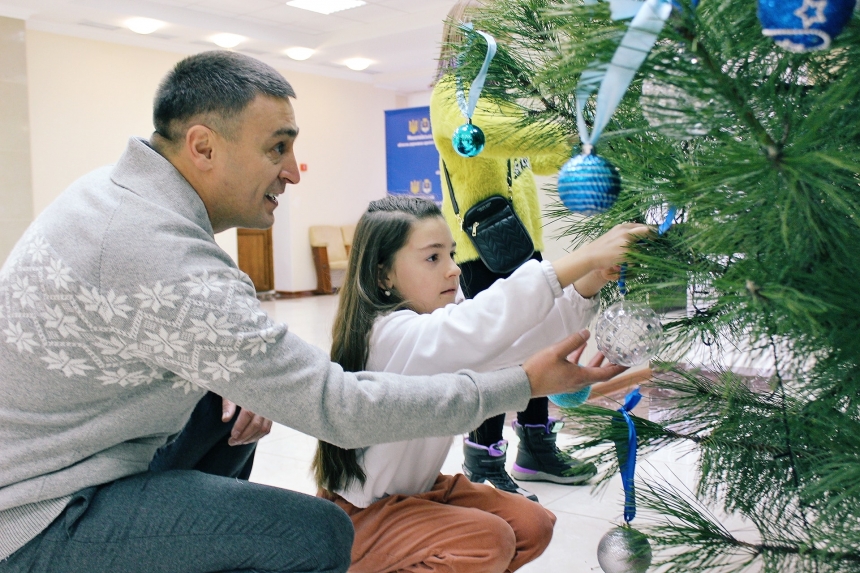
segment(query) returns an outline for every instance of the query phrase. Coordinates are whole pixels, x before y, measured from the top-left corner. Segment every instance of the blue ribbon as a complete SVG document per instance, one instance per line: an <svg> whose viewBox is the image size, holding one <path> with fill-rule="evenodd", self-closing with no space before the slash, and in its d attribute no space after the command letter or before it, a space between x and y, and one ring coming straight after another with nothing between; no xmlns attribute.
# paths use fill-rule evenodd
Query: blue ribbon
<svg viewBox="0 0 860 573"><path fill-rule="evenodd" d="M477 76L470 86L469 93L469 99L467 103L458 75L456 95L459 109L463 115L467 120L471 120L486 79L490 63L497 51L497 45L495 39L490 35L481 31L473 30L487 41L488 47L483 64ZM471 31L473 28L473 23L468 23L463 26Z"/></svg>
<svg viewBox="0 0 860 573"><path fill-rule="evenodd" d="M627 395L623 406L618 410L624 417L628 428L627 451L626 460L619 459L621 474L625 495L624 518L627 523L631 522L635 517L636 513L634 478L636 460L637 438L635 426L629 414L636 406L642 398L638 387Z"/></svg>
<svg viewBox="0 0 860 573"><path fill-rule="evenodd" d="M668 209L667 214L665 219L658 228L658 234L661 236L667 232L674 222L674 218L677 210L675 206L670 205Z"/></svg>
<svg viewBox="0 0 860 573"><path fill-rule="evenodd" d="M619 276L617 283L618 285L619 291L622 297L626 296L627 292L626 281L626 273L627 265L626 263L622 263Z"/></svg>
<svg viewBox="0 0 860 573"><path fill-rule="evenodd" d="M658 235L662 236L670 229L673 224L677 209L675 206L670 205L665 218L658 228ZM626 273L627 265L626 263L622 263L618 281L617 282L620 293L622 297L626 295L628 291L626 285Z"/></svg>

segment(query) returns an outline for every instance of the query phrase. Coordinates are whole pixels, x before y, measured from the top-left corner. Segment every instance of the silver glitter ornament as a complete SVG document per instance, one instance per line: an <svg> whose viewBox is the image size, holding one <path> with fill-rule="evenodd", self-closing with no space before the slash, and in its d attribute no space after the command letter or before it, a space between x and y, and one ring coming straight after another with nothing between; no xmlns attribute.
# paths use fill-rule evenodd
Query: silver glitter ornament
<svg viewBox="0 0 860 573"><path fill-rule="evenodd" d="M598 319L595 329L595 335L598 348L610 363L630 367L645 363L655 356L662 341L662 325L656 313L645 304L624 300L620 300L605 310Z"/></svg>
<svg viewBox="0 0 860 573"><path fill-rule="evenodd" d="M614 528L605 534L599 542L597 555L599 564L604 573L645 573L652 562L652 553L649 541L645 535L628 525Z"/></svg>

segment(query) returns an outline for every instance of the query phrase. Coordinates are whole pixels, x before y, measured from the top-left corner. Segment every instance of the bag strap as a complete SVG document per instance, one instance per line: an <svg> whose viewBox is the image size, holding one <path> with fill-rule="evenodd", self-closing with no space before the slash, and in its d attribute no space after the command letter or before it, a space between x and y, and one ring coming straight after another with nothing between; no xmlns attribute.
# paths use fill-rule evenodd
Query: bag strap
<svg viewBox="0 0 860 573"><path fill-rule="evenodd" d="M453 186L451 182L450 176L445 162L443 159L443 168L447 183L448 189L455 215L462 226L463 221L459 214L459 208L458 204L454 195Z"/></svg>
<svg viewBox="0 0 860 573"><path fill-rule="evenodd" d="M455 215L462 228L463 221L459 214L459 207L455 197L453 187L447 166L444 160L442 160L443 168L451 200ZM512 188L512 175L511 160L507 159L507 182L510 202L513 203Z"/></svg>

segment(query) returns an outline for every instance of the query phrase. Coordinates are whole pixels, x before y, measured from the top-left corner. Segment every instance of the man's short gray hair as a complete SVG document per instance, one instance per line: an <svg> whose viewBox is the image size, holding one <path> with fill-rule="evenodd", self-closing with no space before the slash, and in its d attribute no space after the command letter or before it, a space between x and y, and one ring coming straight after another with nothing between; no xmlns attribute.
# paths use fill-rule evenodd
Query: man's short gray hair
<svg viewBox="0 0 860 573"><path fill-rule="evenodd" d="M260 94L280 99L295 98L295 92L282 75L270 66L256 59L230 51L209 51L187 57L179 62L163 79L156 93L154 104L153 119L156 133L170 142L175 144L183 138L191 120L207 116L222 126L240 113Z"/></svg>

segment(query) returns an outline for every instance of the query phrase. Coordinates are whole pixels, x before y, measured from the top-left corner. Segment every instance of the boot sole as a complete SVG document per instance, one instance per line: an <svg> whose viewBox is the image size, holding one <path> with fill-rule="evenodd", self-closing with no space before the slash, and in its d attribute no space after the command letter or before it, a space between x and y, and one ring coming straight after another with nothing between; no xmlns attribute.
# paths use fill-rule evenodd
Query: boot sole
<svg viewBox="0 0 860 573"><path fill-rule="evenodd" d="M525 471L521 470L515 466L511 472L511 476L517 480L522 481L544 481L562 484L578 484L586 482L596 474L588 474L565 476L560 476L543 472L527 470Z"/></svg>

